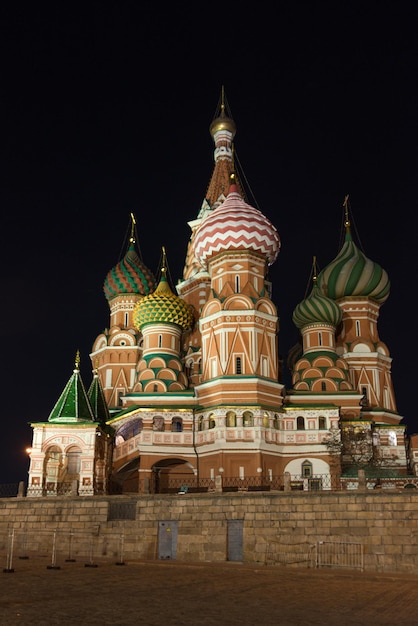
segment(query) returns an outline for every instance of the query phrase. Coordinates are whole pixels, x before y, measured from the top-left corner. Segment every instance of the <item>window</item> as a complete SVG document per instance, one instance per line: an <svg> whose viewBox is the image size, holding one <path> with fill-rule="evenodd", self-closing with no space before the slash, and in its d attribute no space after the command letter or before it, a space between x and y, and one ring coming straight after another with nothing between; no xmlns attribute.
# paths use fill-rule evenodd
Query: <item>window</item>
<svg viewBox="0 0 418 626"><path fill-rule="evenodd" d="M229 427L235 427L236 425L236 414L232 411L228 411L226 415L226 426Z"/></svg>
<svg viewBox="0 0 418 626"><path fill-rule="evenodd" d="M320 418L319 416L318 425L319 429L322 430L326 429L326 418L321 416Z"/></svg>
<svg viewBox="0 0 418 626"><path fill-rule="evenodd" d="M388 441L389 445L394 446L398 445L397 444L397 436L395 432L393 431L389 431L388 434Z"/></svg>
<svg viewBox="0 0 418 626"><path fill-rule="evenodd" d="M153 431L164 431L164 418L162 417L154 417L153 420Z"/></svg>
<svg viewBox="0 0 418 626"><path fill-rule="evenodd" d="M158 336L158 347L161 348L162 346L162 336L160 333Z"/></svg>
<svg viewBox="0 0 418 626"><path fill-rule="evenodd" d="M318 345L321 346L322 346L322 334L320 331L318 334Z"/></svg>
<svg viewBox="0 0 418 626"><path fill-rule="evenodd" d="M301 473L303 478L311 478L312 476L312 469L313 467L311 462L307 460L305 460L302 464Z"/></svg>
<svg viewBox="0 0 418 626"><path fill-rule="evenodd" d="M362 406L368 406L368 392L367 387L362 387L361 391L362 395L363 393Z"/></svg>
<svg viewBox="0 0 418 626"><path fill-rule="evenodd" d="M243 426L246 427L253 426L254 424L254 420L252 412L246 411L243 413Z"/></svg>
<svg viewBox="0 0 418 626"><path fill-rule="evenodd" d="M297 419L297 430L305 430L305 422L304 417L300 416L298 416Z"/></svg>
<svg viewBox="0 0 418 626"><path fill-rule="evenodd" d="M174 417L172 420L172 429L171 427L172 432L182 432L183 428L181 427L183 426L182 422L182 418L178 417Z"/></svg>
<svg viewBox="0 0 418 626"><path fill-rule="evenodd" d="M321 389L322 391L326 391L326 382L322 381L321 384Z"/></svg>
<svg viewBox="0 0 418 626"><path fill-rule="evenodd" d="M236 275L235 280L235 292L238 293L240 292L240 280L239 275Z"/></svg>
<svg viewBox="0 0 418 626"><path fill-rule="evenodd" d="M238 374L242 374L242 362L241 357L237 356L235 360L235 373Z"/></svg>
<svg viewBox="0 0 418 626"><path fill-rule="evenodd" d="M358 320L357 319L355 324L356 328L356 334L358 337L361 336L361 330L360 321Z"/></svg>
<svg viewBox="0 0 418 626"><path fill-rule="evenodd" d="M79 474L80 470L81 462L81 451L77 450L72 450L67 453L67 458L68 462L67 467L67 474Z"/></svg>

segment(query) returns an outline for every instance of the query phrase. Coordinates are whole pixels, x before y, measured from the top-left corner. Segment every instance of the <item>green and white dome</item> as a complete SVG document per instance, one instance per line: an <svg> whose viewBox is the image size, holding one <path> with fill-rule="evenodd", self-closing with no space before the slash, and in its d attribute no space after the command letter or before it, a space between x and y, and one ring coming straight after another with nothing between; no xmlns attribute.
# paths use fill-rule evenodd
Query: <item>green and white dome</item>
<svg viewBox="0 0 418 626"><path fill-rule="evenodd" d="M349 228L347 228L344 243L339 253L334 260L318 274L318 286L323 294L335 300L347 297L369 297L381 305L388 298L390 291L390 283L387 273L381 266L367 258L359 249L353 241Z"/></svg>

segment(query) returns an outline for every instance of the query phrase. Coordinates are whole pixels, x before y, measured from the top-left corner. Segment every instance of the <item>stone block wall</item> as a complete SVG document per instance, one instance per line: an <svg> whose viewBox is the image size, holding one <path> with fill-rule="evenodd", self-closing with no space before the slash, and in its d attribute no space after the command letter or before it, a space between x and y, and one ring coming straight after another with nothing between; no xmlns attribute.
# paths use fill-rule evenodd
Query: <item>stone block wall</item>
<svg viewBox="0 0 418 626"><path fill-rule="evenodd" d="M106 558L129 561L145 559L173 558L186 561L215 561L240 560L251 563L284 565L294 567L315 567L318 547L326 545L336 552L346 550L348 546L361 547L362 564L367 571L418 573L418 494L415 490L368 492L290 492L163 495L142 496L137 494L114 496L19 498L0 499L0 557L7 560L12 536L14 554L17 559L25 550L37 556L49 558L53 547L61 559L69 549L85 558ZM236 521L243 534L237 537L237 551L231 553L230 525ZM348 566L342 557L337 555L330 566ZM359 567L358 559L350 564Z"/></svg>

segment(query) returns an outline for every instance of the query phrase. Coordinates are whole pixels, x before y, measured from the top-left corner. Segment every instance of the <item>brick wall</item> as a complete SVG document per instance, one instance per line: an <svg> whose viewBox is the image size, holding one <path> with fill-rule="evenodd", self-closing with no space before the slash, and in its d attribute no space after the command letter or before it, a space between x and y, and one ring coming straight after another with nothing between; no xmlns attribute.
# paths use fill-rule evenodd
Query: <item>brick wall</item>
<svg viewBox="0 0 418 626"><path fill-rule="evenodd" d="M383 491L366 492L334 492L317 494L310 492L195 494L156 496L133 495L93 497L8 498L0 500L0 558L8 559L12 536L14 558L23 558L25 552L49 559L53 548L58 558L63 558L69 550L87 559L109 558L126 561L140 559L174 558L178 560L207 561L241 560L254 563L281 564L294 567L315 566L315 551L318 545L327 544L333 548L339 545L356 544L361 546L365 571L418 572L418 491ZM238 543L237 551L231 553L231 526L235 519L243 534L235 539ZM346 564L338 559L332 565Z"/></svg>

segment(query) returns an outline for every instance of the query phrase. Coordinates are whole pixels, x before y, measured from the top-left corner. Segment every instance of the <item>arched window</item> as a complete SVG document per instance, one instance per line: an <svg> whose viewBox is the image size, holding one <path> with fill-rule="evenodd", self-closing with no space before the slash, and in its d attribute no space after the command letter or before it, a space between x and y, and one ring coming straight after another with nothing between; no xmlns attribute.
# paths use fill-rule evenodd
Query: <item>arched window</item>
<svg viewBox="0 0 418 626"><path fill-rule="evenodd" d="M81 463L81 450L77 448L71 448L67 453L67 474L78 475L80 471Z"/></svg>
<svg viewBox="0 0 418 626"><path fill-rule="evenodd" d="M143 428L143 422L142 418L136 418L125 423L117 430L116 437L117 444L127 440L135 436L141 432Z"/></svg>
<svg viewBox="0 0 418 626"><path fill-rule="evenodd" d="M243 414L243 426L245 427L249 427L254 425L254 419L253 414L249 411L245 411Z"/></svg>
<svg viewBox="0 0 418 626"><path fill-rule="evenodd" d="M209 419L209 429L212 429L216 427L216 422L213 414L210 414Z"/></svg>
<svg viewBox="0 0 418 626"><path fill-rule="evenodd" d="M236 416L235 412L231 411L228 411L226 415L226 426L229 427L235 427L236 425Z"/></svg>
<svg viewBox="0 0 418 626"><path fill-rule="evenodd" d="M298 416L297 419L297 430L305 430L305 421L303 416Z"/></svg>
<svg viewBox="0 0 418 626"><path fill-rule="evenodd" d="M164 418L159 416L153 418L153 428L152 426L153 431L164 431Z"/></svg>
<svg viewBox="0 0 418 626"><path fill-rule="evenodd" d="M183 425L182 418L178 417L174 417L172 420L171 428L172 432L182 432L183 428Z"/></svg>
<svg viewBox="0 0 418 626"><path fill-rule="evenodd" d="M204 426L204 420L203 416L199 416L198 423L198 430L201 431L203 430Z"/></svg>
<svg viewBox="0 0 418 626"><path fill-rule="evenodd" d="M239 275L236 275L235 280L235 292L238 293L240 292L240 279Z"/></svg>

